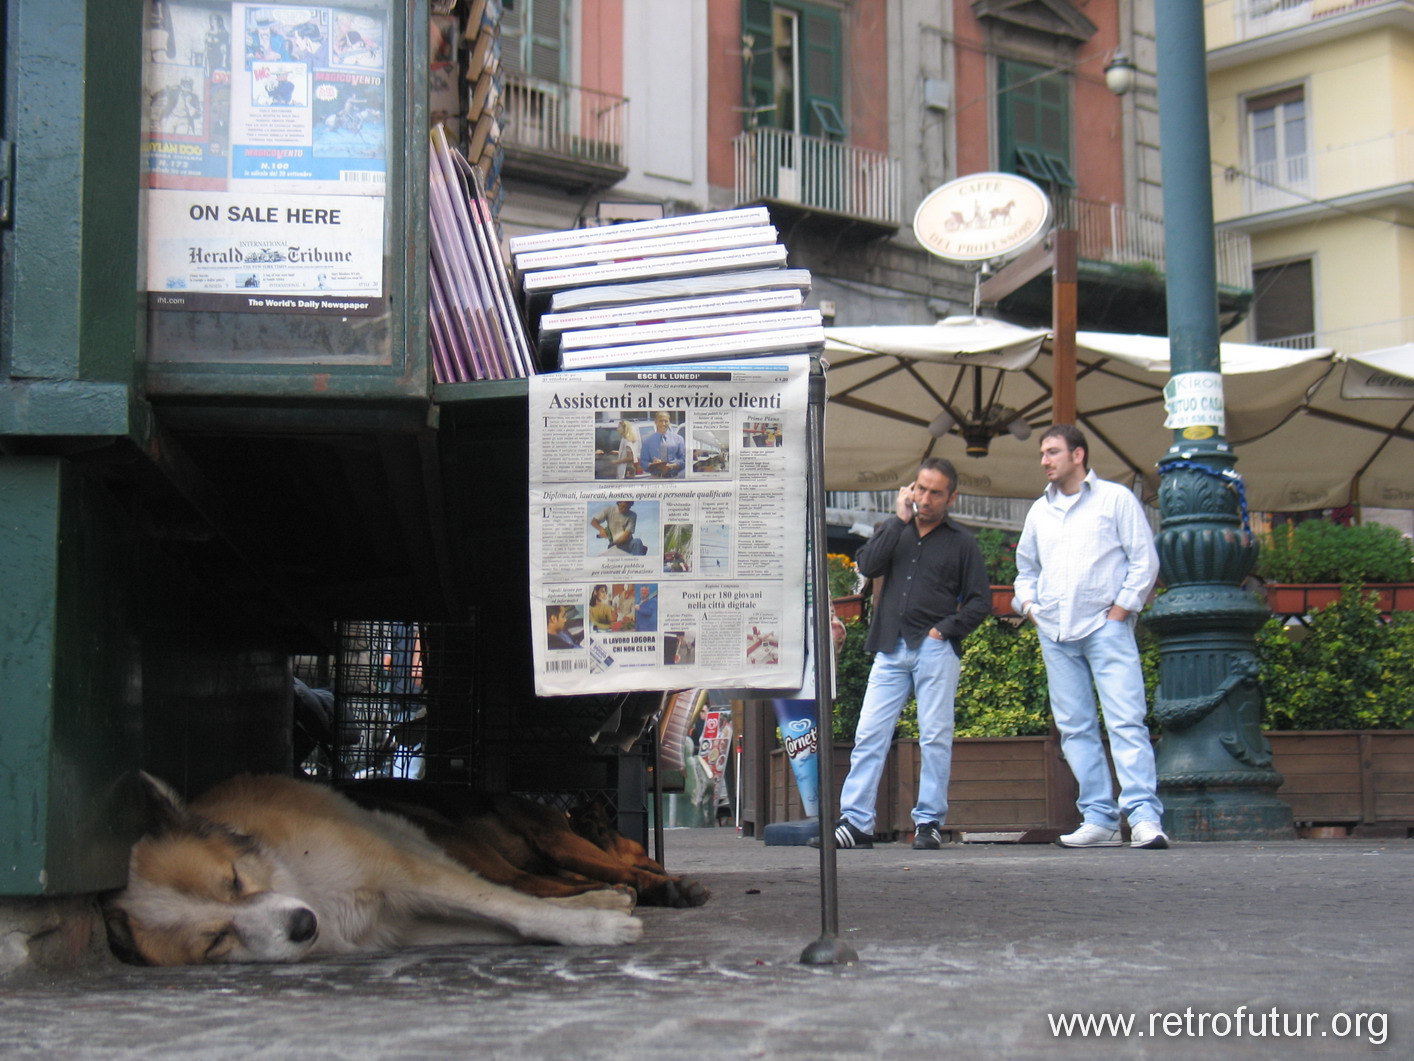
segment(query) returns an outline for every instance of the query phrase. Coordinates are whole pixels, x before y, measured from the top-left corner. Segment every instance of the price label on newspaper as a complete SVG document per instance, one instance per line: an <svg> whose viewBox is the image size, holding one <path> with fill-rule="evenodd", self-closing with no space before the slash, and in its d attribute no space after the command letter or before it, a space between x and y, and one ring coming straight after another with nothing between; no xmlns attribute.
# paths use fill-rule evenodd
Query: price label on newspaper
<svg viewBox="0 0 1414 1061"><path fill-rule="evenodd" d="M695 688L797 689L803 682L805 630L806 413L809 357L763 357L750 360L610 368L530 377L530 590L537 694L551 695Z"/></svg>

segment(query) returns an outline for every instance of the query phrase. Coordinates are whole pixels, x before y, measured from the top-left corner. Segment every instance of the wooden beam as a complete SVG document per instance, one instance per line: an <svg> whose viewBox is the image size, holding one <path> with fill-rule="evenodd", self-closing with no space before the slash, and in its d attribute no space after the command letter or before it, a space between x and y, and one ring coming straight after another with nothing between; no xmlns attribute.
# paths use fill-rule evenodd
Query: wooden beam
<svg viewBox="0 0 1414 1061"><path fill-rule="evenodd" d="M981 284L978 290L979 300L984 303L995 304L1033 279L1052 268L1054 264L1053 245L1054 233L1034 247L1019 256Z"/></svg>
<svg viewBox="0 0 1414 1061"><path fill-rule="evenodd" d="M1078 266L1077 261L1077 233L1073 230L1059 229L1053 235L1054 249L1052 347L1053 360L1052 419L1054 423L1076 423L1076 351Z"/></svg>

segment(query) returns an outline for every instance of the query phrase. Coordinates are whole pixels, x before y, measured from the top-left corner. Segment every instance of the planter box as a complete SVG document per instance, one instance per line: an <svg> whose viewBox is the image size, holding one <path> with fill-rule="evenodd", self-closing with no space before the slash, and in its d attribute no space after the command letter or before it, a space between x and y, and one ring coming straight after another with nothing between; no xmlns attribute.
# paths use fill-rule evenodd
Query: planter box
<svg viewBox="0 0 1414 1061"><path fill-rule="evenodd" d="M1056 739L1041 737L959 738L954 741L947 831L1023 833L1025 839L1047 841L1079 824L1074 781L1061 758ZM911 810L915 801L921 760L917 740L895 740L887 757L876 804L876 834L904 839L912 830ZM778 748L770 754L771 821L797 820L805 817L785 753ZM832 765L836 808L840 790L849 767L851 744L834 744Z"/></svg>
<svg viewBox="0 0 1414 1061"><path fill-rule="evenodd" d="M843 621L860 620L863 616L864 595L859 594L831 599L836 616Z"/></svg>
<svg viewBox="0 0 1414 1061"><path fill-rule="evenodd" d="M1268 583L1265 587L1268 605L1274 614L1296 616L1308 614L1332 603L1339 598L1342 587L1340 583ZM1379 593L1379 609L1384 612L1414 610L1414 583L1373 583L1363 586L1365 590Z"/></svg>
<svg viewBox="0 0 1414 1061"><path fill-rule="evenodd" d="M1414 830L1414 730L1268 732L1276 769L1285 779L1276 795L1288 803L1305 836L1324 835L1311 830L1334 826L1341 832L1405 836ZM1059 752L1058 742L1049 737L955 739L946 830L1022 833L1024 840L1047 841L1079 824L1074 781ZM897 740L890 749L878 796L876 833L903 839L911 830L910 812L915 798L920 756L916 740ZM770 753L771 821L797 820L804 817L788 762L780 749ZM851 744L838 744L833 747L835 800L848 770Z"/></svg>
<svg viewBox="0 0 1414 1061"><path fill-rule="evenodd" d="M1013 609L1012 602L1014 595L1013 586L993 585L991 589L992 605L992 613L997 616L1011 616L1016 614Z"/></svg>
<svg viewBox="0 0 1414 1061"><path fill-rule="evenodd" d="M1406 830L1414 824L1414 730L1372 730L1364 731L1299 731L1267 733L1273 749L1274 767L1286 779L1276 795L1290 804L1296 822L1318 825L1340 823L1365 831L1396 825Z"/></svg>

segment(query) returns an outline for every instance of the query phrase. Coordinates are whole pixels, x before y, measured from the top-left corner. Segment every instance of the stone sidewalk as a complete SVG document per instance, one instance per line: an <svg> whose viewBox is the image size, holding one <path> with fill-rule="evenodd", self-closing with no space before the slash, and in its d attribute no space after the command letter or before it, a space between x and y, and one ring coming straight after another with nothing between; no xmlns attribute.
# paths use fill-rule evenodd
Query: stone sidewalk
<svg viewBox="0 0 1414 1061"><path fill-rule="evenodd" d="M768 847L723 828L668 831L669 868L702 878L715 892L711 902L695 911L644 910L645 940L632 948L443 948L288 966L151 970L105 963L75 974L0 984L0 1057L172 1061L477 1058L630 1061L679 1057L796 1059L1291 1058L1414 1057L1414 1009L1409 982L1414 944L1414 840L1178 844L1168 851L1070 851L1044 845L953 845L936 852L914 852L902 843L838 853L841 939L859 952L859 964L827 967L801 965L799 955L820 933L818 852L802 847ZM1096 1036L1052 1031L1055 1021L1104 1015L1133 1025Z"/></svg>

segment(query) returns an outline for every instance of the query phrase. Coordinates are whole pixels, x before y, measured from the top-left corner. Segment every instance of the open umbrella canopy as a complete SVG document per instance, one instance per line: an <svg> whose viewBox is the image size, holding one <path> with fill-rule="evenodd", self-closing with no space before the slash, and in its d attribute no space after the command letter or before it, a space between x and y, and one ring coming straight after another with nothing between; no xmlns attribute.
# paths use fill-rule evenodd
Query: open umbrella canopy
<svg viewBox="0 0 1414 1061"><path fill-rule="evenodd" d="M882 490L909 483L919 460L927 456L946 456L958 467L961 491L980 496L1025 497L1038 495L1044 484L1034 430L1052 423L1052 357L1044 342L1049 333L976 318L950 318L935 326L826 328L829 402L826 420L826 488L832 490ZM1101 477L1142 484L1146 498L1158 493L1157 464L1173 438L1164 425L1163 389L1169 378L1168 341L1163 338L1083 332L1077 335L1077 422L1090 440L1090 464ZM1296 412L1332 369L1331 351L1324 349L1294 351L1226 343L1221 346L1228 440L1237 444L1270 433Z"/></svg>
<svg viewBox="0 0 1414 1061"><path fill-rule="evenodd" d="M1246 480L1251 507L1272 511L1308 510L1356 504L1403 509L1414 509L1414 343L1337 358L1341 366L1320 384L1308 403L1274 431L1236 448L1239 470Z"/></svg>

